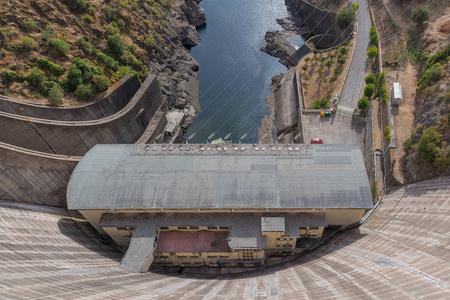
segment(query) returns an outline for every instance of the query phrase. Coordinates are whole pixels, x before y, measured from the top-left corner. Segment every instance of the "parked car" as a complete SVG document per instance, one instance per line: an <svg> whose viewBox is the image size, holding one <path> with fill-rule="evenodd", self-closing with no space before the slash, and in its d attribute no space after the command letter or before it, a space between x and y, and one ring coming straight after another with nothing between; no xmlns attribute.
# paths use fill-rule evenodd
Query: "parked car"
<svg viewBox="0 0 450 300"><path fill-rule="evenodd" d="M324 140L322 139L317 138L313 138L312 140L311 138L311 144L324 144Z"/></svg>

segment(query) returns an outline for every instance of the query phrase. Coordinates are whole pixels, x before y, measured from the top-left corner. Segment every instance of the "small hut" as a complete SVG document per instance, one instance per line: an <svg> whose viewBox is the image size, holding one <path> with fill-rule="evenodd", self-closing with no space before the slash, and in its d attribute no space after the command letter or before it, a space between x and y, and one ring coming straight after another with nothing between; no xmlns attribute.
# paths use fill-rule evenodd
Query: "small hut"
<svg viewBox="0 0 450 300"><path fill-rule="evenodd" d="M400 105L403 99L402 96L402 91L401 84L399 83L394 83L393 86L391 95L392 99L392 103L395 105Z"/></svg>

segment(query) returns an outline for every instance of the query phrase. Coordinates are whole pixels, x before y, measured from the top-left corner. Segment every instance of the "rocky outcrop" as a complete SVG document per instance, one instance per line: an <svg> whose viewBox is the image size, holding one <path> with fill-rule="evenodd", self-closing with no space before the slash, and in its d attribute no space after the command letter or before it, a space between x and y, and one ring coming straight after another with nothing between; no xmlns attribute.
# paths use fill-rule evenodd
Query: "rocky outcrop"
<svg viewBox="0 0 450 300"><path fill-rule="evenodd" d="M261 50L267 53L272 56L279 58L279 62L286 66L290 66L290 64L287 59L287 58L293 54L296 50L290 43L286 38L291 35L295 35L295 33L291 31L276 31L274 32L267 32L265 36L266 46L261 48Z"/></svg>

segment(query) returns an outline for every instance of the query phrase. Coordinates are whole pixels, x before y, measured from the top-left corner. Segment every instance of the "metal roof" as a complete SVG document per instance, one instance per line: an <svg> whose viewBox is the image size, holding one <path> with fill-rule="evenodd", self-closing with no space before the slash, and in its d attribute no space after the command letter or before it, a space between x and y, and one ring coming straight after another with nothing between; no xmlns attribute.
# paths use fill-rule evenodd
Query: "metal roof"
<svg viewBox="0 0 450 300"><path fill-rule="evenodd" d="M397 99L402 99L402 91L401 84L399 83L395 83L393 84L393 88L394 98Z"/></svg>
<svg viewBox="0 0 450 300"><path fill-rule="evenodd" d="M204 145L179 144L175 145L97 145L88 152L74 170L68 186L67 197L68 209L276 209L323 208L372 208L372 197L363 159L359 146L346 144L332 145L259 145L255 144L235 145Z"/></svg>

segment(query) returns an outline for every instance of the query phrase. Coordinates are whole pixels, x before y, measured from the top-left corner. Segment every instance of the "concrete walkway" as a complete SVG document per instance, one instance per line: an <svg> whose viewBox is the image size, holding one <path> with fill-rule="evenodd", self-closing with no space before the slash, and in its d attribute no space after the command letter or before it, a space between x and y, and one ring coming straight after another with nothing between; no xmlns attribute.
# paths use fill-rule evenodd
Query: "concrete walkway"
<svg viewBox="0 0 450 300"><path fill-rule="evenodd" d="M357 0L353 2L359 3L360 7L357 13L358 15L357 25L358 29L358 39L355 48L353 58L346 82L341 95L339 106L354 109L359 99L365 75L366 68L368 67L367 49L369 42L370 18L368 5L366 0Z"/></svg>

